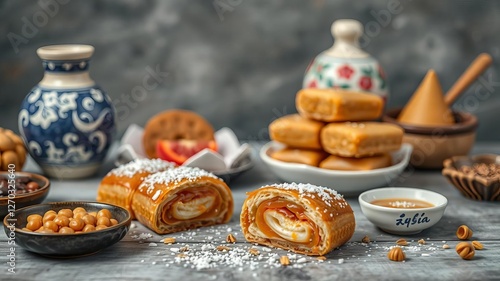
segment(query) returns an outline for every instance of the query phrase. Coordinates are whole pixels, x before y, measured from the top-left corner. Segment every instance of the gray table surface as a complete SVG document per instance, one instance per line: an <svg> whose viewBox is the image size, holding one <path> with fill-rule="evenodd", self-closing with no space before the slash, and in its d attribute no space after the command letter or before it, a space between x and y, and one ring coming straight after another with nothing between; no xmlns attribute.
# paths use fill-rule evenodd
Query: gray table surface
<svg viewBox="0 0 500 281"><path fill-rule="evenodd" d="M354 236L347 244L329 253L326 261L321 262L312 257L292 256L292 266L284 267L271 260L274 255L287 255L286 251L255 246L244 241L239 224L239 215L246 192L267 184L281 181L271 173L256 155L261 143L253 143L255 167L230 183L235 202L235 212L229 224L168 235L157 235L136 221L124 239L118 243L91 256L69 259L53 259L40 256L21 249L16 248L16 274L8 274L6 260L9 248L5 233L0 233L0 280L204 280L362 280L484 280L500 278L499 234L500 230L500 203L473 201L465 198L441 176L440 171L424 171L406 172L392 185L424 188L439 192L448 198L449 204L439 224L418 234L404 237L411 243L405 250L407 257L405 262L393 262L386 259L387 251L401 236L390 235L378 229L365 218L361 211L356 197L347 199L354 210L357 224ZM191 256L207 251L207 245L225 245L245 251L254 246L261 254L243 261L241 265L212 261L211 268L198 269L193 263L175 258L180 247L189 246ZM113 166L110 157L97 176L89 179L69 181L53 180L51 189L46 201L95 200L96 192L100 180ZM474 260L462 260L453 249L458 242L454 232L462 224L467 224L474 232L473 239L481 241L486 249L477 252ZM500 143L482 143L475 146L473 153L500 153ZM159 241L165 237L176 237L178 242L172 245L167 245ZM236 244L226 245L225 240L228 233L233 233L237 240ZM37 172L38 168L30 161L25 170ZM365 234L373 241L368 244L360 243ZM418 239L426 239L426 245L418 245ZM443 244L448 244L451 249L443 249Z"/></svg>

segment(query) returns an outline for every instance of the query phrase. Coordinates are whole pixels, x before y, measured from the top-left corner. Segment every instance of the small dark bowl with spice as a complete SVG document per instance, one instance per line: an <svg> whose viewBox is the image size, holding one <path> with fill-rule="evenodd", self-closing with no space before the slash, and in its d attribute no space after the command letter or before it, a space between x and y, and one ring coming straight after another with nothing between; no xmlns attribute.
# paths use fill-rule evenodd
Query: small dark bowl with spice
<svg viewBox="0 0 500 281"><path fill-rule="evenodd" d="M16 172L2 171L0 174L0 215L3 219L10 212L16 213L14 211L27 206L41 203L47 197L50 187L50 181L45 177L39 174L24 172Z"/></svg>
<svg viewBox="0 0 500 281"><path fill-rule="evenodd" d="M466 197L474 200L485 201L500 201L500 155L490 154L479 154L481 155L467 156L455 156L445 160L442 173L448 180L452 184Z"/></svg>

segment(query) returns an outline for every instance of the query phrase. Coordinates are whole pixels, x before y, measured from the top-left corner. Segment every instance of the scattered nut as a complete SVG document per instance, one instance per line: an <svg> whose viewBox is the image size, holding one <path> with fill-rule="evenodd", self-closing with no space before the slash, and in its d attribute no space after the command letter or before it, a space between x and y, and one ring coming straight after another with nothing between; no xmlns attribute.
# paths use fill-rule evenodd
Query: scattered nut
<svg viewBox="0 0 500 281"><path fill-rule="evenodd" d="M226 242L231 243L235 243L236 241L236 239L233 234L229 233L231 234L228 234L226 238Z"/></svg>
<svg viewBox="0 0 500 281"><path fill-rule="evenodd" d="M484 249L484 245L480 242L475 240L473 241L472 242L472 246L473 246L475 250L480 250Z"/></svg>
<svg viewBox="0 0 500 281"><path fill-rule="evenodd" d="M475 252L474 248L472 244L468 242L461 242L456 245L456 250L457 254L459 254L462 259L469 260L473 258L475 254Z"/></svg>
<svg viewBox="0 0 500 281"><path fill-rule="evenodd" d="M447 244L443 244L442 248L444 249L448 249L451 247Z"/></svg>
<svg viewBox="0 0 500 281"><path fill-rule="evenodd" d="M427 242L423 239L419 239L418 242L420 245L425 245L426 243Z"/></svg>
<svg viewBox="0 0 500 281"><path fill-rule="evenodd" d="M250 254L256 256L260 254L260 253L257 249L253 248L250 248L249 251Z"/></svg>
<svg viewBox="0 0 500 281"><path fill-rule="evenodd" d="M401 238L397 240L396 243L398 246L407 246L408 244L407 240L403 238Z"/></svg>
<svg viewBox="0 0 500 281"><path fill-rule="evenodd" d="M229 251L230 249L229 247L221 245L220 245L215 248L219 251Z"/></svg>
<svg viewBox="0 0 500 281"><path fill-rule="evenodd" d="M186 254L182 253L179 254L175 257L181 258L185 258L188 256Z"/></svg>
<svg viewBox="0 0 500 281"><path fill-rule="evenodd" d="M189 247L188 246L184 246L184 247L179 248L179 252L185 252L189 251Z"/></svg>
<svg viewBox="0 0 500 281"><path fill-rule="evenodd" d="M174 244L176 242L176 238L172 237L166 237L168 238L164 238L163 243L166 244Z"/></svg>
<svg viewBox="0 0 500 281"><path fill-rule="evenodd" d="M316 259L320 261L325 261L327 258L324 256L318 256Z"/></svg>
<svg viewBox="0 0 500 281"><path fill-rule="evenodd" d="M290 261L288 257L289 256L284 255L286 256L282 256L281 255L280 260L281 265L286 266L290 265Z"/></svg>
<svg viewBox="0 0 500 281"><path fill-rule="evenodd" d="M371 241L369 236L365 235L362 239L362 241L361 239L362 243L370 243Z"/></svg>
<svg viewBox="0 0 500 281"><path fill-rule="evenodd" d="M457 237L461 240L467 240L471 238L473 234L473 232L469 227L465 225L461 225L457 230L456 233Z"/></svg>
<svg viewBox="0 0 500 281"><path fill-rule="evenodd" d="M405 260L405 254L401 247L397 246L392 248L391 249L386 256L392 261L396 261L400 262Z"/></svg>

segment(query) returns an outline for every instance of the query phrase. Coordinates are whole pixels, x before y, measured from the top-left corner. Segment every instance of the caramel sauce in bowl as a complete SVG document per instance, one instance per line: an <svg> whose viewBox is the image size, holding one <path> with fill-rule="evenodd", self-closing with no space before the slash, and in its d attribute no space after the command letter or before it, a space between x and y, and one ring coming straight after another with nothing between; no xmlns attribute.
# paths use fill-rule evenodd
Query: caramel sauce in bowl
<svg viewBox="0 0 500 281"><path fill-rule="evenodd" d="M386 232L394 234L415 234L438 223L444 213L446 207L448 202L447 198L436 192L428 190L416 188L389 187L387 188L380 188L367 191L361 194L358 199L360 204L361 210L368 220Z"/></svg>
<svg viewBox="0 0 500 281"><path fill-rule="evenodd" d="M422 200L407 198L390 198L386 199L377 199L375 200L370 202L371 204L386 207L392 208L407 209L426 208L433 207L434 205L428 202Z"/></svg>

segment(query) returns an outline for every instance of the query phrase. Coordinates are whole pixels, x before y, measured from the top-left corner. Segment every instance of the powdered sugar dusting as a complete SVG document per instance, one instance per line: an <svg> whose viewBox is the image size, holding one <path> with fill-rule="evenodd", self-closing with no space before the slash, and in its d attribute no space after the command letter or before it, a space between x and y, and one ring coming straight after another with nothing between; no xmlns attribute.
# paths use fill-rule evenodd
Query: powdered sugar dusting
<svg viewBox="0 0 500 281"><path fill-rule="evenodd" d="M152 174L145 178L141 186L141 187L147 187L149 191L153 189L155 184L178 183L183 180L195 181L202 177L209 177L219 179L218 177L211 173L205 170L199 168L193 167L179 167L177 168L168 170Z"/></svg>
<svg viewBox="0 0 500 281"><path fill-rule="evenodd" d="M137 173L143 173L145 172L150 173L154 173L166 170L175 167L174 163L169 162L159 159L136 159L124 165L122 165L110 171L108 175L112 174L112 175L128 177L131 178Z"/></svg>
<svg viewBox="0 0 500 281"><path fill-rule="evenodd" d="M327 206L332 206L333 201L342 201L339 205L343 208L347 206L347 202L344 200L343 196L336 191L332 189L307 183L306 184L302 183L296 183L286 183L269 185L277 188L285 190L293 190L298 191L301 197L305 196L315 199L313 198L319 197L323 201L324 201ZM264 186L260 188L270 187L268 186Z"/></svg>

